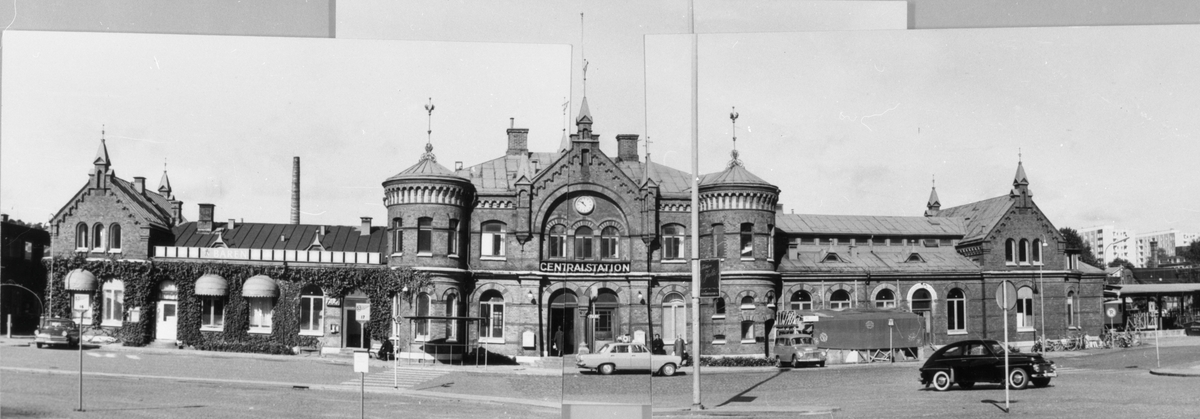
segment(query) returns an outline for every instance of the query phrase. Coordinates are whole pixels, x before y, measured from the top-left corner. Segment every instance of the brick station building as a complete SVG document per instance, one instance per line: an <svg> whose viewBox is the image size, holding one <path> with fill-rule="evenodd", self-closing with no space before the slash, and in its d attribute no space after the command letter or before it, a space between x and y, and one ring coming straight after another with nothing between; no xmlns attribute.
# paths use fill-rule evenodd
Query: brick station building
<svg viewBox="0 0 1200 419"><path fill-rule="evenodd" d="M450 352L454 346L482 344L488 351L516 357L555 356L597 346L626 334L640 342L661 334L669 352L677 336L691 340L690 303L690 174L639 157L637 135L617 135L617 156L604 154L585 97L573 133L552 153L528 150L528 129L508 129L505 154L492 160L451 170L439 164L429 143L416 164L383 181L383 201L388 215L382 226L283 225L214 222L211 206L202 209L200 222L184 221L169 188L147 194L143 179L130 183L111 176L106 153L95 165L95 177L55 219L56 248L87 253L96 251L87 238L92 226L120 225L122 247L117 257L162 260L221 259L249 265L306 264L316 267L347 266L357 269L411 268L428 274L429 282L391 298L392 313L404 319L390 326L403 351ZM1074 262L1059 232L1035 203L1021 162L1008 194L943 210L936 190L932 191L923 216L856 216L785 214L777 203L782 188L753 174L735 153L723 171L701 175L700 188L700 257L721 259L722 296L701 301L701 341L705 355L762 355L769 351L769 335L778 312L869 307L912 312L922 317L924 342L938 345L967 338L1003 338L1002 313L994 301L997 287L1006 278L1017 285L1017 309L1010 313L1010 340L1031 343L1043 328L1050 338L1073 332L1100 333L1104 272ZM362 333L350 338L353 301L366 301L365 296L306 289L302 294L311 305L306 327L275 325L317 337L327 349L366 346ZM112 204L126 195L139 206ZM805 194L801 185L786 185L792 193Z"/></svg>

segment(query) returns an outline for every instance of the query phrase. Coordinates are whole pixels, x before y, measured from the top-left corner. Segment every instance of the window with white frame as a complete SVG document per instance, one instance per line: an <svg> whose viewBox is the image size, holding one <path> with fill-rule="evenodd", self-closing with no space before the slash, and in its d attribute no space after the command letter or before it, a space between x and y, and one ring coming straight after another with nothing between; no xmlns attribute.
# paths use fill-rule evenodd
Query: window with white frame
<svg viewBox="0 0 1200 419"><path fill-rule="evenodd" d="M1020 287L1017 293L1017 302L1016 306L1017 312L1017 331L1033 331L1035 327L1035 320L1033 308L1033 293L1031 287Z"/></svg>
<svg viewBox="0 0 1200 419"><path fill-rule="evenodd" d="M494 290L490 290L483 293L480 299L479 307L480 305L479 315L482 319L480 322L480 330L479 334L481 342L490 343L504 343L504 300L502 294L498 291Z"/></svg>
<svg viewBox="0 0 1200 419"><path fill-rule="evenodd" d="M272 320L274 304L274 299L266 297L256 297L252 298L245 298L249 305L250 314L249 319L251 333L270 333L272 328Z"/></svg>
<svg viewBox="0 0 1200 419"><path fill-rule="evenodd" d="M746 295L742 298L740 302L739 308L741 312L741 343L753 343L755 340L755 323L753 320L753 314L755 307L754 297Z"/></svg>
<svg viewBox="0 0 1200 419"><path fill-rule="evenodd" d="M223 330L224 320L225 297L215 296L203 296L201 299L201 330L212 331L219 331Z"/></svg>
<svg viewBox="0 0 1200 419"><path fill-rule="evenodd" d="M775 258L774 251L775 247L774 245L775 237L775 230L773 225L767 225L768 235L767 260L773 261Z"/></svg>
<svg viewBox="0 0 1200 419"><path fill-rule="evenodd" d="M117 223L114 223L109 226L109 242L108 249L111 251L115 251L119 252L122 248L121 244L122 236L121 225Z"/></svg>
<svg viewBox="0 0 1200 419"><path fill-rule="evenodd" d="M685 338L686 332L686 306L682 295L678 293L670 293L664 299L662 305L662 329L665 340L672 340L676 338Z"/></svg>
<svg viewBox="0 0 1200 419"><path fill-rule="evenodd" d="M391 254L401 254L403 250L402 220L402 219L398 217L392 219L391 238Z"/></svg>
<svg viewBox="0 0 1200 419"><path fill-rule="evenodd" d="M619 241L617 228L612 226L608 226L602 229L601 238L601 258L610 259L619 258L619 249L618 245Z"/></svg>
<svg viewBox="0 0 1200 419"><path fill-rule="evenodd" d="M1043 242L1039 239L1034 239L1032 247L1032 262L1037 265L1042 265L1042 252Z"/></svg>
<svg viewBox="0 0 1200 419"><path fill-rule="evenodd" d="M120 326L123 324L124 302L124 292L123 281L119 280L112 280L103 284L102 323L103 326Z"/></svg>
<svg viewBox="0 0 1200 419"><path fill-rule="evenodd" d="M561 225L555 225L549 230L548 250L549 256L553 258L562 258L566 256L566 228Z"/></svg>
<svg viewBox="0 0 1200 419"><path fill-rule="evenodd" d="M724 258L726 253L726 249L724 231L724 224L712 224L712 243L713 253L716 258Z"/></svg>
<svg viewBox="0 0 1200 419"><path fill-rule="evenodd" d="M1029 264L1029 242L1025 239L1020 239L1018 247L1018 260L1019 264Z"/></svg>
<svg viewBox="0 0 1200 419"><path fill-rule="evenodd" d="M324 303L323 293L319 286L309 285L304 288L301 293L300 304L300 335L323 335Z"/></svg>
<svg viewBox="0 0 1200 419"><path fill-rule="evenodd" d="M97 223L93 225L92 232L92 245L93 251L103 251L105 242L104 237L104 227L101 223Z"/></svg>
<svg viewBox="0 0 1200 419"><path fill-rule="evenodd" d="M457 256L459 253L459 220L455 219L451 219L449 222L447 234L447 254L450 256Z"/></svg>
<svg viewBox="0 0 1200 419"><path fill-rule="evenodd" d="M1016 257L1016 241L1010 238L1006 240L1005 245L1005 260L1006 264L1015 264L1016 262L1015 255Z"/></svg>
<svg viewBox="0 0 1200 419"><path fill-rule="evenodd" d="M482 227L481 248L481 256L486 257L503 257L505 254L505 224L500 222L493 221L483 223Z"/></svg>
<svg viewBox="0 0 1200 419"><path fill-rule="evenodd" d="M1075 294L1072 290L1067 293L1066 302L1067 326L1070 328L1078 328L1078 321L1077 314L1075 310Z"/></svg>
<svg viewBox="0 0 1200 419"><path fill-rule="evenodd" d="M720 297L713 299L714 309L714 313L713 318L725 318L726 312L725 300Z"/></svg>
<svg viewBox="0 0 1200 419"><path fill-rule="evenodd" d="M834 310L843 310L851 307L851 302L849 293L845 290L835 290L830 297L830 308Z"/></svg>
<svg viewBox="0 0 1200 419"><path fill-rule="evenodd" d="M684 258L684 237L686 232L683 226L675 224L663 226L663 233L662 246L663 254L662 258L665 260L676 260Z"/></svg>
<svg viewBox="0 0 1200 419"><path fill-rule="evenodd" d="M753 248L753 223L741 223L740 240L740 255L742 259L753 259L754 255Z"/></svg>
<svg viewBox="0 0 1200 419"><path fill-rule="evenodd" d="M449 317L458 317L458 306L457 295L454 293L450 293L446 295L445 308L445 315ZM456 342L457 340L458 321L452 320L447 322L446 339L449 342Z"/></svg>
<svg viewBox="0 0 1200 419"><path fill-rule="evenodd" d="M582 226L576 229L574 237L574 249L575 259L593 259L593 231L590 227Z"/></svg>
<svg viewBox="0 0 1200 419"><path fill-rule="evenodd" d="M795 311L807 311L813 309L811 294L803 290L792 293L789 303L789 309Z"/></svg>
<svg viewBox="0 0 1200 419"><path fill-rule="evenodd" d="M947 327L948 333L966 333L966 328L965 322L966 314L966 302L965 293L960 288L954 288L947 293Z"/></svg>
<svg viewBox="0 0 1200 419"><path fill-rule="evenodd" d="M76 239L75 241L77 250L83 250L85 251L89 248L88 227L85 223L79 223L76 227Z"/></svg>
<svg viewBox="0 0 1200 419"><path fill-rule="evenodd" d="M890 288L883 288L876 293L875 298L875 306L878 308L892 308L896 307L896 301L895 294Z"/></svg>
<svg viewBox="0 0 1200 419"><path fill-rule="evenodd" d="M431 320L425 319L419 319L414 322L415 331L414 332L415 340L420 341L428 341L430 338L430 332ZM416 317L425 317L430 315L431 301L430 295L426 293L419 293L416 299Z"/></svg>
<svg viewBox="0 0 1200 419"><path fill-rule="evenodd" d="M422 217L418 219L418 223L417 250L418 254L430 254L432 250L432 218L428 217Z"/></svg>

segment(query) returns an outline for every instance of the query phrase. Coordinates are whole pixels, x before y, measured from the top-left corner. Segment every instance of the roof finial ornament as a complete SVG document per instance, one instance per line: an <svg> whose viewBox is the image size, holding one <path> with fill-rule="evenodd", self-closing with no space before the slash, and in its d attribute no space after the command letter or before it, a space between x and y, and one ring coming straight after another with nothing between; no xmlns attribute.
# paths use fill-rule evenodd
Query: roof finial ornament
<svg viewBox="0 0 1200 419"><path fill-rule="evenodd" d="M580 42L581 52L581 56L583 63L582 69L583 75L583 80L582 89L583 97L586 97L586 75L588 64L586 57L584 46L585 31L584 20L584 13L580 12L581 20L581 35Z"/></svg>
<svg viewBox="0 0 1200 419"><path fill-rule="evenodd" d="M106 135L105 128L105 124L102 124L102 137L101 139L103 143L105 140L105 133Z"/></svg>
<svg viewBox="0 0 1200 419"><path fill-rule="evenodd" d="M1018 150L1019 163L1021 163L1023 159L1021 147L1019 147Z"/></svg>
<svg viewBox="0 0 1200 419"><path fill-rule="evenodd" d="M433 105L431 96L428 103L424 107L428 114L427 133L427 143L425 147L425 152L421 157L421 161L428 160L436 163L436 156L432 153L433 147L431 144L431 135L432 131L431 129L432 113L435 108L434 103Z"/></svg>
<svg viewBox="0 0 1200 419"><path fill-rule="evenodd" d="M934 175L931 175L932 179L932 181L931 181L933 189L936 189L936 174L932 174Z"/></svg>
<svg viewBox="0 0 1200 419"><path fill-rule="evenodd" d="M736 147L736 121L739 115L736 111L736 107L733 107L730 116L732 127L733 150L731 152L731 160L729 163L729 167L731 168L735 166L740 166L743 164L739 159L739 154Z"/></svg>

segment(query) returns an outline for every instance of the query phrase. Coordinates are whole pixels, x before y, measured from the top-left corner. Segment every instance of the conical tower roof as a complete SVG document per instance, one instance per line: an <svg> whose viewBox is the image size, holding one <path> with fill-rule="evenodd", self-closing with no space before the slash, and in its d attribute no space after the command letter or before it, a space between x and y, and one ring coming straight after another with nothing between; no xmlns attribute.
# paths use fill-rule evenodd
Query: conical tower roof
<svg viewBox="0 0 1200 419"><path fill-rule="evenodd" d="M708 174L703 177L700 182L700 187L733 186L744 186L765 187L779 190L776 186L769 183L749 171L741 164L730 164L724 171Z"/></svg>
<svg viewBox="0 0 1200 419"><path fill-rule="evenodd" d="M940 208L940 200L936 191L936 187L933 187L927 204L927 208Z"/></svg>
<svg viewBox="0 0 1200 419"><path fill-rule="evenodd" d="M433 146L427 143L425 152L416 164L389 178L385 182L394 180L409 179L443 178L447 179L468 182L468 180L460 176L436 162L436 158L432 152Z"/></svg>
<svg viewBox="0 0 1200 419"><path fill-rule="evenodd" d="M170 197L172 191L166 169L164 170L162 176L160 180L160 185L158 190L163 196Z"/></svg>
<svg viewBox="0 0 1200 419"><path fill-rule="evenodd" d="M102 138L94 160L94 165L102 165L107 166L111 165L111 161L110 161L106 146L105 140Z"/></svg>
<svg viewBox="0 0 1200 419"><path fill-rule="evenodd" d="M577 123L587 123L589 124L593 122L590 112L586 96L582 97L582 102L579 114L577 118Z"/></svg>
<svg viewBox="0 0 1200 419"><path fill-rule="evenodd" d="M1023 168L1023 163L1019 161L1017 170L1013 182L1014 186L1017 185L1028 185L1029 183L1025 172Z"/></svg>

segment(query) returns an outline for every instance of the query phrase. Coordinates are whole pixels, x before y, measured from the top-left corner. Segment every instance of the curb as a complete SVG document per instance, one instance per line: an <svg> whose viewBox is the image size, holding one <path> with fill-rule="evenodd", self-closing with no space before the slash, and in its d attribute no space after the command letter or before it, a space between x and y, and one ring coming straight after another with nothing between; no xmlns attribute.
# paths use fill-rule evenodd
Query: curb
<svg viewBox="0 0 1200 419"><path fill-rule="evenodd" d="M1192 371L1181 369L1152 369L1148 372L1153 375L1173 377L1183 377L1200 378L1200 370Z"/></svg>
<svg viewBox="0 0 1200 419"><path fill-rule="evenodd" d="M653 416L658 417L748 417L752 418L771 417L787 417L817 415L831 415L842 410L838 407L822 406L774 406L748 407L729 409L716 408L704 410L692 410L688 408L675 408L653 409Z"/></svg>

